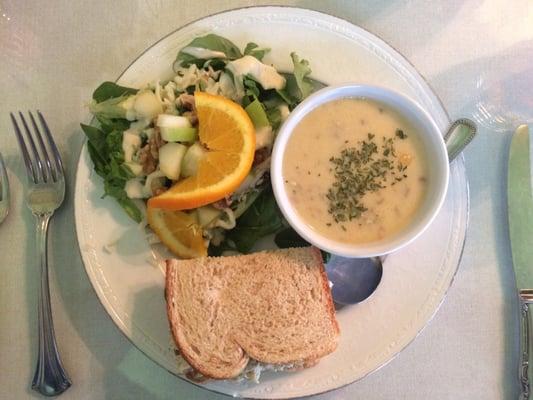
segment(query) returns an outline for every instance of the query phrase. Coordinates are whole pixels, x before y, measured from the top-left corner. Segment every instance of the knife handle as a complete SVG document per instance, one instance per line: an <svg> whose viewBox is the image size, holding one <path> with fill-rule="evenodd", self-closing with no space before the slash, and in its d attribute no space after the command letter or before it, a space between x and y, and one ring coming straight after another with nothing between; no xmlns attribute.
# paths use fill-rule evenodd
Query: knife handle
<svg viewBox="0 0 533 400"><path fill-rule="evenodd" d="M520 306L521 310L520 323L520 355L519 376L521 387L521 391L520 400L528 400L530 396L529 366L530 352L530 318L529 305L533 303L533 299L531 290L520 291Z"/></svg>

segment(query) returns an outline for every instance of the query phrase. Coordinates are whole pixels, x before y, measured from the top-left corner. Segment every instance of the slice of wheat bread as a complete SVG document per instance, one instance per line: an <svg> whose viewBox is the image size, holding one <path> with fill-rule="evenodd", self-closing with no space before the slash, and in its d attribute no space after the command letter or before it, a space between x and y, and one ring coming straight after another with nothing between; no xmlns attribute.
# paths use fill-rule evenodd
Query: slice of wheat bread
<svg viewBox="0 0 533 400"><path fill-rule="evenodd" d="M311 247L266 251L243 256L211 257L189 260L167 260L166 287L167 313L173 337L181 353L191 366L207 377L218 379L235 378L246 366L250 358L269 364L301 363L311 365L319 359L335 350L340 335L329 286L319 249Z"/></svg>

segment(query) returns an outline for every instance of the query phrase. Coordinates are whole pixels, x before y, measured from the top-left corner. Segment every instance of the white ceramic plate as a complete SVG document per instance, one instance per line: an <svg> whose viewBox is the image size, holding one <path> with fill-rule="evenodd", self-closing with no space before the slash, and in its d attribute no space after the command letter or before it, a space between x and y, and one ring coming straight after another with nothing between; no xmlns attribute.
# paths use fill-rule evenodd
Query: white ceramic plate
<svg viewBox="0 0 533 400"><path fill-rule="evenodd" d="M360 379L388 362L416 337L438 309L452 281L459 263L465 238L468 213L468 189L463 159L459 158L451 166L449 191L443 208L429 229L412 244L389 257L384 267L383 279L375 294L362 304L344 308L337 313L341 329L341 340L337 350L314 367L294 373L264 373L260 383L212 382L203 385L208 389L236 396L263 398L285 398L315 394L336 388ZM240 46L250 41L273 48L267 60L282 69L291 70L290 52L294 51L310 61L315 79L334 84L350 81L385 86L413 98L429 112L444 132L449 122L445 110L424 80L402 56L382 41L366 31L340 19L313 11L282 7L256 7L226 12L201 19L170 34L151 47L129 66L118 81L122 85L137 87L149 82L171 76L171 67L178 50L198 35L213 32L228 37ZM124 334L141 350L156 362L174 374L179 374L181 368L175 356L166 318L163 294L164 283L162 271L151 264L151 252L138 228L110 198L100 199L104 189L101 181L94 171L85 146L78 167L75 194L75 216L80 250L89 277L104 307ZM104 250L109 243L115 243L111 252Z"/></svg>

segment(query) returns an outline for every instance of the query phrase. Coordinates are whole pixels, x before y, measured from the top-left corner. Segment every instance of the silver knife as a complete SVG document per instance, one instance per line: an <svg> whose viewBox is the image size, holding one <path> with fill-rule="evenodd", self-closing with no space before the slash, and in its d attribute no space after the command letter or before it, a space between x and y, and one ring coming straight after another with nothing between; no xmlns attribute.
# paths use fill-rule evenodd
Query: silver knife
<svg viewBox="0 0 533 400"><path fill-rule="evenodd" d="M521 311L520 318L520 361L519 374L521 386L521 399L529 399L530 393L529 371L530 323L530 304L533 304L533 201L531 177L530 140L528 125L521 125L517 129L512 139L510 148L508 176L508 206L509 228L513 263L518 291Z"/></svg>

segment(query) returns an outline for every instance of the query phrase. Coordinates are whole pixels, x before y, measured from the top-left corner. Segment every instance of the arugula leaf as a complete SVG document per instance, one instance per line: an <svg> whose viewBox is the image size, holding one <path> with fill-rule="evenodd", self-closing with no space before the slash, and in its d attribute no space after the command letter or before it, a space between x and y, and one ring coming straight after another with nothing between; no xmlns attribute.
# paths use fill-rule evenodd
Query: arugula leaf
<svg viewBox="0 0 533 400"><path fill-rule="evenodd" d="M275 131L281 125L281 113L278 106L288 103L273 89L265 90L253 77L246 75L243 80L245 91L245 95L242 100L242 104L250 116L256 127L271 125ZM296 101L291 99L290 102L296 105Z"/></svg>
<svg viewBox="0 0 533 400"><path fill-rule="evenodd" d="M290 106L293 106L304 99L315 90L315 86L309 76L312 72L309 66L309 62L305 59L300 60L297 54L293 52L291 56L293 63L293 73L285 75L286 77L286 86L282 91L278 91L280 95L284 98Z"/></svg>
<svg viewBox="0 0 533 400"><path fill-rule="evenodd" d="M267 109L276 108L281 105L286 104L287 104L287 102L283 100L276 90L268 90L263 93L261 97L261 100L263 104Z"/></svg>
<svg viewBox="0 0 533 400"><path fill-rule="evenodd" d="M251 76L247 75L243 77L243 83L245 90L245 95L254 97L256 98L260 96L262 90L263 92L264 90L259 83L254 80Z"/></svg>
<svg viewBox="0 0 533 400"><path fill-rule="evenodd" d="M313 86L308 77L312 72L308 61L304 59L300 59L296 53L292 52L291 55L294 67L293 74L297 87L299 94L298 98L300 101L307 97L313 90Z"/></svg>
<svg viewBox="0 0 533 400"><path fill-rule="evenodd" d="M263 185L256 187L243 194L239 201L235 202L236 204L235 208L232 209L236 218L239 218L253 203L261 193L264 189L266 185L264 182Z"/></svg>
<svg viewBox="0 0 533 400"><path fill-rule="evenodd" d="M288 105L291 110L299 103L299 100L289 93L290 82L294 80L293 76L289 74L290 75L286 75L286 80L287 84L286 84L285 88L276 90L276 93L281 100Z"/></svg>
<svg viewBox="0 0 533 400"><path fill-rule="evenodd" d="M124 163L124 156L122 148L122 130L116 130L106 131L89 125L81 124L81 127L88 139L88 149L90 157L93 162L96 173L102 177L104 181L104 196L108 195L115 198L128 215L137 222L141 221L143 217L142 213L133 201L128 198L124 189L126 181L134 176L131 171Z"/></svg>
<svg viewBox="0 0 533 400"><path fill-rule="evenodd" d="M249 210L242 215L242 217L237 219L237 226L233 230L229 231L225 241L219 246L209 246L209 256L220 256L225 251L238 251L245 254L249 252L257 240L270 234L275 233L274 242L280 248L303 247L310 246L310 244L298 235L292 228L288 226L279 209L276 203L271 188L264 191L251 206ZM325 265L330 260L331 254L325 251L321 250L322 258Z"/></svg>
<svg viewBox="0 0 533 400"><path fill-rule="evenodd" d="M104 132L97 128L89 125L81 124L81 127L87 137L89 142L93 145L95 152L102 153L105 149L105 136Z"/></svg>
<svg viewBox="0 0 533 400"><path fill-rule="evenodd" d="M102 131L107 134L114 130L125 131L129 126L130 122L126 120L126 107L124 103L130 96L134 96L138 91L138 89L131 88L118 85L112 82L104 82L93 92L93 100L89 105L90 110L100 124Z"/></svg>
<svg viewBox="0 0 533 400"><path fill-rule="evenodd" d="M298 235L299 234L290 227L288 227L281 231L275 236L274 241L279 248L303 247L310 246L310 244ZM325 264L331 259L331 254L323 250L320 250L322 255L323 263Z"/></svg>
<svg viewBox="0 0 533 400"><path fill-rule="evenodd" d="M206 61L205 59L200 59L188 54L184 53L181 56L177 57L178 58L174 61L173 66L174 71L177 71L177 67L181 66L184 67L188 67L194 64L200 69L203 68Z"/></svg>
<svg viewBox="0 0 533 400"><path fill-rule="evenodd" d="M285 73L281 74L286 78L287 83L284 89L277 91L277 95L281 98L284 99L291 109L300 103L304 98L300 98L301 92L296 81L294 74L289 73ZM307 95L325 87L326 85L320 81L309 77L306 77L304 80L306 88L310 88L310 92Z"/></svg>
<svg viewBox="0 0 533 400"><path fill-rule="evenodd" d="M183 53L179 60L177 58L172 65L175 72L179 66L188 67L194 63L199 69L207 69L207 67L211 67L215 71L223 70L225 67L227 62L225 59L219 58L207 59L197 58L189 54Z"/></svg>
<svg viewBox="0 0 533 400"><path fill-rule="evenodd" d="M101 156L101 152L97 149L95 144L90 140L86 143L88 144L88 148L89 154L93 162L95 171L99 175L103 178L105 178L106 174L105 167L106 169L106 160Z"/></svg>
<svg viewBox="0 0 533 400"><path fill-rule="evenodd" d="M93 93L92 97L98 104L109 99L114 98L136 94L138 91L138 89L131 88L118 85L113 82L106 81L99 86Z"/></svg>
<svg viewBox="0 0 533 400"><path fill-rule="evenodd" d="M282 114L281 116L280 106L290 106L279 94L276 90L269 90L262 93L261 100L266 112L269 122L273 129L273 130L277 130L281 124L282 120Z"/></svg>
<svg viewBox="0 0 533 400"><path fill-rule="evenodd" d="M105 142L107 146L107 150L110 155L112 160L115 160L119 162L124 162L123 156L122 141L123 136L123 132L116 130L114 130L106 135Z"/></svg>
<svg viewBox="0 0 533 400"><path fill-rule="evenodd" d="M131 122L125 119L110 119L101 117L97 116L96 117L100 124L100 128L106 135L113 131L120 131L122 132L130 128L129 127Z"/></svg>
<svg viewBox="0 0 533 400"><path fill-rule="evenodd" d="M119 186L122 181L109 180L105 180L104 185L105 195L108 195L116 199L117 203L122 207L131 218L137 222L141 221L143 217L142 213L133 200L127 197L125 190Z"/></svg>
<svg viewBox="0 0 533 400"><path fill-rule="evenodd" d="M274 241L279 248L301 247L305 247L311 245L298 235L295 230L290 227L288 227L283 230L277 233L274 239Z"/></svg>
<svg viewBox="0 0 533 400"><path fill-rule="evenodd" d="M261 61L267 52L268 53L270 50L270 48L263 48L259 47L256 43L251 42L246 45L246 46L244 50L244 55L250 55Z"/></svg>
<svg viewBox="0 0 533 400"><path fill-rule="evenodd" d="M124 191L124 195L122 198L118 199L117 200L119 204L133 220L137 222L141 222L143 218L143 214L142 213L133 200L127 197L126 193Z"/></svg>
<svg viewBox="0 0 533 400"><path fill-rule="evenodd" d="M207 35L193 39L189 44L184 47L195 47L215 51L223 52L227 59L233 60L242 57L242 54L238 47L232 42L225 38L215 34L207 34ZM182 49L178 54L175 63L176 64L186 67L194 63L201 67L205 61L186 53ZM202 64L198 65L201 60Z"/></svg>
<svg viewBox="0 0 533 400"><path fill-rule="evenodd" d="M252 204L237 220L237 224L235 228L227 232L227 236L223 245L243 253L248 253L256 242L261 238L270 234L276 233L284 229L287 225L278 207L273 194L272 189L268 186L257 198Z"/></svg>
<svg viewBox="0 0 533 400"><path fill-rule="evenodd" d="M227 62L222 59L212 59L205 61L204 59L204 63L203 67L210 67L215 71L217 71L225 69L226 63Z"/></svg>
<svg viewBox="0 0 533 400"><path fill-rule="evenodd" d="M216 246L210 244L208 248L208 256L213 257L215 257L222 256L225 251L229 251L234 252L236 251L234 247L230 246L226 241L223 241L220 245Z"/></svg>
<svg viewBox="0 0 533 400"><path fill-rule="evenodd" d="M269 109L266 110L266 115L268 119L270 125L271 125L273 130L277 130L281 124L281 120L282 118L280 109L277 107Z"/></svg>
<svg viewBox="0 0 533 400"><path fill-rule="evenodd" d="M127 109L123 106L123 102L130 96L124 95L126 96L115 97L109 98L101 102L93 102L89 104L89 109L92 114L105 124L109 125L109 124L113 123L109 120L116 119L125 119Z"/></svg>

